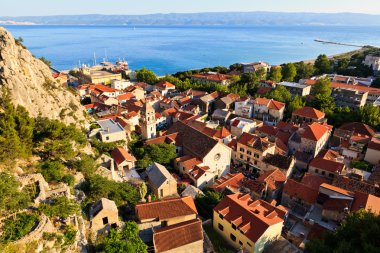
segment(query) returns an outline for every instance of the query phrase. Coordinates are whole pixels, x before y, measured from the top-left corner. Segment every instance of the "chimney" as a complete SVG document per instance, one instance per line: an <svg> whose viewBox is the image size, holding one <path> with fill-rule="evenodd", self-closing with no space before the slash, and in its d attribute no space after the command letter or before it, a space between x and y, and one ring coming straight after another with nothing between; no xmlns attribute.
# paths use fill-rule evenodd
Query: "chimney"
<svg viewBox="0 0 380 253"><path fill-rule="evenodd" d="M148 204L150 202L152 202L152 198L151 195L148 195L147 200Z"/></svg>

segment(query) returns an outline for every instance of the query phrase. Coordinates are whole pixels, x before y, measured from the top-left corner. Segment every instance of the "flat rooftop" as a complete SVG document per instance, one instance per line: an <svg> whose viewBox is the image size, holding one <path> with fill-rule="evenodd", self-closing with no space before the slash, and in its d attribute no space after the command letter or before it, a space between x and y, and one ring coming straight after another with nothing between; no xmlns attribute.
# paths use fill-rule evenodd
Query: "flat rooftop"
<svg viewBox="0 0 380 253"><path fill-rule="evenodd" d="M111 119L108 119L104 120L100 120L96 122L100 125L100 126L102 129L102 131L107 131L109 133L114 133L122 131L124 131L123 127L118 123L114 121Z"/></svg>
<svg viewBox="0 0 380 253"><path fill-rule="evenodd" d="M289 87L300 88L305 88L309 86L307 85L302 84L291 82L281 82L277 84L280 85Z"/></svg>

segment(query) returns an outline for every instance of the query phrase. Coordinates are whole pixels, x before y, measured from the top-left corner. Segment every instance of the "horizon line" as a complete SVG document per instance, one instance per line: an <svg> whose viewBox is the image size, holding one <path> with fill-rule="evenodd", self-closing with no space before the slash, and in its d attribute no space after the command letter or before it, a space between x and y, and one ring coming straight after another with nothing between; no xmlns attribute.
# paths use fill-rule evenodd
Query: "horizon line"
<svg viewBox="0 0 380 253"><path fill-rule="evenodd" d="M362 15L379 16L380 13L374 13L352 12L349 11L345 12L320 12L298 11L205 11L203 12L166 12L168 13L162 12L153 13L137 14L106 14L98 13L66 14L61 14L53 15L55 14L43 15L28 15L14 16L10 16L0 15L0 17L14 18L29 17L56 17L63 16L61 17L68 16L88 16L92 15L105 16L138 16L161 15L184 14L198 14L221 13L258 13L270 13L293 14L353 14Z"/></svg>

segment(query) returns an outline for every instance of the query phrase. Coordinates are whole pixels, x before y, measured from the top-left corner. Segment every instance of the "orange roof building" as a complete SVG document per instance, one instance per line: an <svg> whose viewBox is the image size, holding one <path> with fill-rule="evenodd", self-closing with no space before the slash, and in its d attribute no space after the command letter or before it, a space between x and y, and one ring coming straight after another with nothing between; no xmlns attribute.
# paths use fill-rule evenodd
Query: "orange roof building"
<svg viewBox="0 0 380 253"><path fill-rule="evenodd" d="M304 107L297 110L292 113L292 119L291 117L292 122L299 124L315 122L319 122L320 123L324 122L325 117L325 113L322 112L314 108L310 107Z"/></svg>
<svg viewBox="0 0 380 253"><path fill-rule="evenodd" d="M263 200L252 200L249 194L244 194L238 193L236 194L228 195L214 208L213 223L214 229L230 244L236 248L242 248L250 252L261 252L263 246L270 240L275 240L280 236L285 216L288 212L286 208L282 206L275 206Z"/></svg>

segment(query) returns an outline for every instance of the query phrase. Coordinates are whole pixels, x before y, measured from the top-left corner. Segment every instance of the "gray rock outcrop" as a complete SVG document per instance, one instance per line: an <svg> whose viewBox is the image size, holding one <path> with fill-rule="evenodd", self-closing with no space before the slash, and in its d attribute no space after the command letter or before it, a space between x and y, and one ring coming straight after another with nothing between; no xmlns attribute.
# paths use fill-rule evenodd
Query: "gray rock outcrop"
<svg viewBox="0 0 380 253"><path fill-rule="evenodd" d="M86 122L86 115L82 105L80 105L78 97L72 93L65 87L56 83L52 77L52 73L47 65L35 57L19 42L14 39L10 32L1 27L0 28L0 96L3 95L4 87L9 91L12 101L16 105L20 105L25 107L29 112L31 116L35 117L39 115L53 119L57 119L61 120L65 123L74 123L78 125Z"/></svg>

